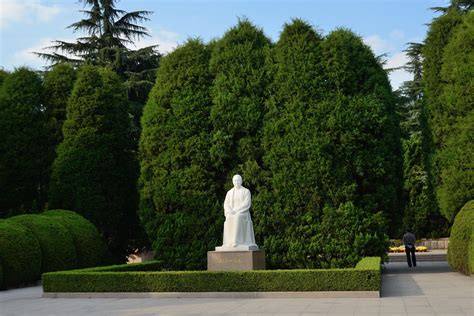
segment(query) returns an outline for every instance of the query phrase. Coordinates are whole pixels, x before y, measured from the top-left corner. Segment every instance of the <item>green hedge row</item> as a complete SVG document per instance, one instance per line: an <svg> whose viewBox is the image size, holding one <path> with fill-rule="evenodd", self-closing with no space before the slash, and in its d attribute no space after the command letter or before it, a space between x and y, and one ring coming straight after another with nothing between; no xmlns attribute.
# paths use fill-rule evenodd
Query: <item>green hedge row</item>
<svg viewBox="0 0 474 316"><path fill-rule="evenodd" d="M233 292L276 291L379 291L381 282L380 258L363 258L355 268L341 269L276 270L232 271L184 271L160 272L161 266L159 262L155 262L133 265L127 265L69 271L54 272L43 274L43 292L50 292Z"/></svg>
<svg viewBox="0 0 474 316"><path fill-rule="evenodd" d="M455 270L461 272L467 275L474 275L474 200L471 200L463 206L463 207L456 216L451 231L450 240L448 250L448 264Z"/></svg>
<svg viewBox="0 0 474 316"><path fill-rule="evenodd" d="M74 212L62 210L53 210L38 214L19 215L0 221L0 265L1 269L0 284L0 289L19 286L39 280L42 272L66 270L100 265L104 263L105 245L93 224Z"/></svg>

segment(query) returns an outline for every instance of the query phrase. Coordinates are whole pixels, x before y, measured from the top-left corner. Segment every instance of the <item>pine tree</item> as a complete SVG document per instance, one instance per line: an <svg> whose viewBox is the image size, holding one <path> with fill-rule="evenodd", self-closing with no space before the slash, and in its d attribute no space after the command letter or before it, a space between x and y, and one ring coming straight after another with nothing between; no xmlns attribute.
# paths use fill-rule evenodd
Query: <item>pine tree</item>
<svg viewBox="0 0 474 316"><path fill-rule="evenodd" d="M19 68L4 77L0 92L0 216L3 217L41 210L46 202L46 191L50 168L54 153L48 128L48 121L42 101L43 92L42 81L38 74L26 68Z"/></svg>
<svg viewBox="0 0 474 316"><path fill-rule="evenodd" d="M67 118L63 126L64 139L57 149L57 157L54 162L50 187L50 208L74 210L91 221L99 230L108 242L109 246L117 261L123 260L130 252L128 240L132 237L138 221L136 212L137 194L135 187L137 172L132 151L133 147L130 136L131 122L128 115L129 107L125 90L117 75L109 70L85 64L80 70L67 106Z"/></svg>
<svg viewBox="0 0 474 316"><path fill-rule="evenodd" d="M35 53L53 64L66 63L76 66L82 65L86 62L96 65L109 67L117 73L126 84L129 99L132 103L132 110L136 124L134 137L138 140L139 130L139 120L149 92L154 84L156 71L159 65L161 55L157 50L157 45L150 46L135 50L130 49L126 45L133 45L134 41L149 36L148 30L137 23L146 21L152 12L143 10L128 12L116 8L116 0L81 0L88 9L80 11L87 16L68 27L77 32L86 33L74 42L68 42L57 40L47 49L52 49L53 53Z"/></svg>
<svg viewBox="0 0 474 316"><path fill-rule="evenodd" d="M210 49L199 40L190 40L165 57L157 74L157 80L144 111L142 122L143 130L140 143L140 152L141 174L139 187L141 195L140 217L153 244L157 259L161 260L166 267L173 269L206 269L206 252L221 243L223 217L217 193L214 171L208 156L211 139L212 126L210 119L210 113L212 101L209 88L213 80L209 71Z"/></svg>

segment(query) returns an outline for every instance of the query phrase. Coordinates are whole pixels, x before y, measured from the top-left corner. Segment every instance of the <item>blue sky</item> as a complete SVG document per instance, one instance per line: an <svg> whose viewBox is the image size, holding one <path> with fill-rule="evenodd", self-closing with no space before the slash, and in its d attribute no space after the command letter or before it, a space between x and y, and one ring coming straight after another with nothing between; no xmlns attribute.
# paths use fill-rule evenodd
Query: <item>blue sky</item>
<svg viewBox="0 0 474 316"><path fill-rule="evenodd" d="M347 27L358 33L377 55L387 53L387 67L395 67L403 65L406 60L403 50L407 42L424 40L427 28L426 24L437 14L428 9L435 6L447 6L449 0L367 0L361 1L351 0L285 0L166 0L123 0L117 2L117 7L126 11L141 10L154 11L149 21L144 23L152 36L137 43L137 47L158 44L161 51L166 53L190 37L199 37L206 41L219 37L237 22L238 17L246 17L262 29L273 41L277 41L284 23L296 17L308 21L325 35L337 27ZM82 3L74 0L0 0L0 66L8 70L21 66L29 66L38 70L46 64L31 53L40 50L55 39L71 41L80 36L65 27L82 18L82 14L77 11L83 9ZM395 71L390 76L393 85L396 89L402 81L409 79L409 75L402 71Z"/></svg>

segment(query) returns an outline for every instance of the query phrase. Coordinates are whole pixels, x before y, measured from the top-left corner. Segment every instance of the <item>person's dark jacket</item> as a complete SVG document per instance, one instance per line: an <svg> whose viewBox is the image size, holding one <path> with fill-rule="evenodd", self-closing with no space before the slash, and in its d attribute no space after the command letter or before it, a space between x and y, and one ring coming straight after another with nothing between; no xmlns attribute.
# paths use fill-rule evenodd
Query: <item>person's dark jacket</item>
<svg viewBox="0 0 474 316"><path fill-rule="evenodd" d="M414 233L408 232L404 234L403 238L403 242L405 246L406 247L411 248L415 246L416 240Z"/></svg>

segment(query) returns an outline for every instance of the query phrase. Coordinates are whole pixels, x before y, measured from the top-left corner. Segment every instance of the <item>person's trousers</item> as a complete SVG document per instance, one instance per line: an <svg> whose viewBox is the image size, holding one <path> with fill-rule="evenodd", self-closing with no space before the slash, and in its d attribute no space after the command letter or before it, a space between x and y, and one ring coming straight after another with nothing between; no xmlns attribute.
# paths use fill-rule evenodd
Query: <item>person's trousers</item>
<svg viewBox="0 0 474 316"><path fill-rule="evenodd" d="M412 264L415 268L416 266L416 257L415 253L416 251L416 247L414 246L410 248L409 247L405 247L406 256L407 258L407 262L409 267L412 267Z"/></svg>

